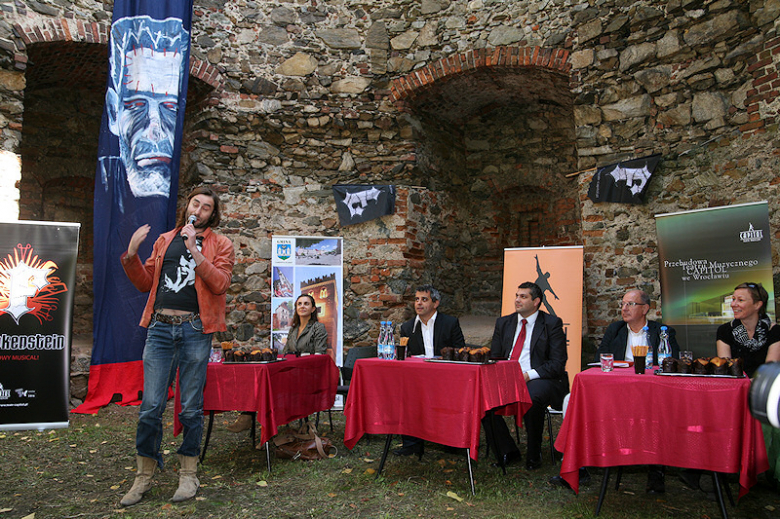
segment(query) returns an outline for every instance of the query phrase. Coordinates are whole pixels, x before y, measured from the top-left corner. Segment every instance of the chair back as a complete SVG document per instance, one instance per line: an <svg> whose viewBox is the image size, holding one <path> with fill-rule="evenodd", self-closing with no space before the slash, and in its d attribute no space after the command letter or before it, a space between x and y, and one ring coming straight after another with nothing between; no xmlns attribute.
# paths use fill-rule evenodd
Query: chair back
<svg viewBox="0 0 780 519"><path fill-rule="evenodd" d="M353 347L348 351L347 356L341 369L342 379L346 385L351 379L355 363L358 359L376 357L377 355L377 346L367 346L365 347Z"/></svg>

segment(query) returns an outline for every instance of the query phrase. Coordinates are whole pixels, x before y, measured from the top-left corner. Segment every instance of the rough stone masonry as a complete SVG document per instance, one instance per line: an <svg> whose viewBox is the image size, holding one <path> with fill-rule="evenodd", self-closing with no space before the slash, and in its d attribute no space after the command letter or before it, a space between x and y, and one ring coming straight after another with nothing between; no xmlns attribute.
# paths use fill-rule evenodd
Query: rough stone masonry
<svg viewBox="0 0 780 519"><path fill-rule="evenodd" d="M345 245L345 346L374 342L380 318L398 322L410 314L414 285L424 281L437 284L445 295L442 309L454 314L498 315L504 247L584 245L584 278L585 337L598 337L619 312L616 302L627 287L639 286L660 299L654 214L765 200L769 201L775 285L780 288L778 259L780 158L778 133L780 41L778 30L779 0L752 1L494 0L299 0L293 1L195 0L190 90L181 178L182 192L201 181L214 185L227 200L224 230L236 245L238 262L229 299L230 333L220 339L265 340L270 332L270 242L273 234L343 236ZM0 150L21 160L20 218L81 221L84 225L78 272L76 333L91 334L91 192L105 82L106 44L112 9L111 1L0 0ZM645 205L592 204L586 195L593 167L659 152L664 158L651 181ZM341 229L330 188L335 183L393 183L399 188L396 215Z"/></svg>

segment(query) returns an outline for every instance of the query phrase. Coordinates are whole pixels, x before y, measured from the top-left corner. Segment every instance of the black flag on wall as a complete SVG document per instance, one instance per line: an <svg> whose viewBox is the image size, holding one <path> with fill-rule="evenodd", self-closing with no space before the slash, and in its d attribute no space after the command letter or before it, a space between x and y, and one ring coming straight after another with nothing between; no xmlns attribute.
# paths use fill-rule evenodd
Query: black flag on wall
<svg viewBox="0 0 780 519"><path fill-rule="evenodd" d="M589 188L588 197L594 202L611 202L635 204L643 203L649 180L661 158L660 154L627 161L599 168L592 181Z"/></svg>
<svg viewBox="0 0 780 519"><path fill-rule="evenodd" d="M333 191L341 226L365 222L386 215L393 214L395 209L395 187L391 185L334 185Z"/></svg>

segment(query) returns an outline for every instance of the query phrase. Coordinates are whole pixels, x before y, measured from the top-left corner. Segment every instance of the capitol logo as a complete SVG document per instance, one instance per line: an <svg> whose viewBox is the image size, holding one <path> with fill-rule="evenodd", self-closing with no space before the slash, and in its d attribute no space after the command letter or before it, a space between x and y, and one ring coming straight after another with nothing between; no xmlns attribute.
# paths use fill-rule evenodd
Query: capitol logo
<svg viewBox="0 0 780 519"><path fill-rule="evenodd" d="M763 230L758 229L754 229L752 223L749 223L749 230L740 232L740 240L744 243L757 242L763 240Z"/></svg>

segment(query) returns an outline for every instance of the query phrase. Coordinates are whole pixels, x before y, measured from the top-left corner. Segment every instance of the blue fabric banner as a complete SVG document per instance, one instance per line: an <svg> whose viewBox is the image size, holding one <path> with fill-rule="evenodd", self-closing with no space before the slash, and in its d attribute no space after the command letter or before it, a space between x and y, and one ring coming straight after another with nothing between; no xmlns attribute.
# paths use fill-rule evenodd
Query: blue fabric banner
<svg viewBox="0 0 780 519"><path fill-rule="evenodd" d="M174 227L177 201L179 163L189 72L192 0L117 0L114 5L109 54L109 76L100 133L94 197L94 318L93 347L87 400L75 412L94 412L120 394L122 404L137 403L143 382L141 364L146 331L138 325L147 296L134 288L124 273L119 259L135 230L144 223L151 226L150 236L154 237ZM144 241L139 251L141 258L149 257L154 239Z"/></svg>

